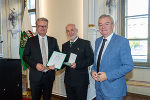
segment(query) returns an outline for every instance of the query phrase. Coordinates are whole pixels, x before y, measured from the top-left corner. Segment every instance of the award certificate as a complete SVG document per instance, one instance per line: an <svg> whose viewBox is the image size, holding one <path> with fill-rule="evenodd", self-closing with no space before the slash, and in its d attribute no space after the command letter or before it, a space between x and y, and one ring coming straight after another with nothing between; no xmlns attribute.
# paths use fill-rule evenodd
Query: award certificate
<svg viewBox="0 0 150 100"><path fill-rule="evenodd" d="M52 55L47 64L47 66L53 66L53 64L56 69L61 69L61 67L65 59L66 55L66 54L60 52L54 51Z"/></svg>

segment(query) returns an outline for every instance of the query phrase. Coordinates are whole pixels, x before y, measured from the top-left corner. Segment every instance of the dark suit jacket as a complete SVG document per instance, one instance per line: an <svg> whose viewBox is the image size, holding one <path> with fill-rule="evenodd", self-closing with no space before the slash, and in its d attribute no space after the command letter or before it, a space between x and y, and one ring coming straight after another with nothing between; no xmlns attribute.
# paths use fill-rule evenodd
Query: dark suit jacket
<svg viewBox="0 0 150 100"><path fill-rule="evenodd" d="M67 54L65 61L68 62L70 55L70 53L73 53L77 55L76 62L75 60L76 66L76 68L75 69L71 68L68 66L66 67L65 78L65 84L69 84L73 86L84 85L89 84L89 81L88 68L92 63L93 65L94 56L93 51L91 45L89 41L78 38L75 42L75 44L74 42L71 48L70 47L70 43L69 41L63 44L62 47L62 52L66 54Z"/></svg>
<svg viewBox="0 0 150 100"><path fill-rule="evenodd" d="M40 47L38 35L37 35L33 37L28 39L24 50L23 57L24 61L30 66L30 70L29 77L30 81L34 81L35 82L40 81L43 72L37 70L36 67L37 63L41 63L41 64L43 63L42 58L41 50ZM48 44L48 59L50 58L54 50L55 51L59 51L59 46L58 48L57 40L55 38L47 36ZM55 72L54 70L52 71L48 71L48 74L50 78L50 80L54 80L55 78Z"/></svg>

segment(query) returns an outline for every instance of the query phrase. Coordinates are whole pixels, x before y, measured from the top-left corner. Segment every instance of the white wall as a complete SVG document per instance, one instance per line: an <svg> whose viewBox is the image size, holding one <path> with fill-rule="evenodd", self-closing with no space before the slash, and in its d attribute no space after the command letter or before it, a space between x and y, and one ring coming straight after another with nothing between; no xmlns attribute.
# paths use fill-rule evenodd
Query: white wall
<svg viewBox="0 0 150 100"><path fill-rule="evenodd" d="M61 44L67 41L66 33L65 30L65 26L70 23L75 23L79 31L79 37L83 38L83 0L39 0L39 16L41 17L45 17L49 19L49 24L48 33L47 35L53 36L57 38L60 48L61 50Z"/></svg>

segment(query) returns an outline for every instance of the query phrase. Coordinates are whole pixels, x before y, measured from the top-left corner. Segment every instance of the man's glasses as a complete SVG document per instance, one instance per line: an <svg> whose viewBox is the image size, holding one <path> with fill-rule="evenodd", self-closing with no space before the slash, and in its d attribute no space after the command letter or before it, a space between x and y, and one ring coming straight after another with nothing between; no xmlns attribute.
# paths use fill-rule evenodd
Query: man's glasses
<svg viewBox="0 0 150 100"><path fill-rule="evenodd" d="M43 25L37 25L37 27L42 28L47 28L49 26L45 25L41 26Z"/></svg>
<svg viewBox="0 0 150 100"><path fill-rule="evenodd" d="M100 23L97 25L100 26L100 27L104 25L107 26L112 25L112 23L110 22L105 22L107 23L102 23L104 24Z"/></svg>

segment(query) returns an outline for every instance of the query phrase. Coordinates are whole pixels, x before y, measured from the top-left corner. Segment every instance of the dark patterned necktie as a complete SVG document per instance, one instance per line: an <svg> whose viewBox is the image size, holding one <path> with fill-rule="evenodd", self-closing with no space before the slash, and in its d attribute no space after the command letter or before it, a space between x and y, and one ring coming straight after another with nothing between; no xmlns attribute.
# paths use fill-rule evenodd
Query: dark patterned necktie
<svg viewBox="0 0 150 100"><path fill-rule="evenodd" d="M74 42L70 42L70 48L71 48Z"/></svg>
<svg viewBox="0 0 150 100"><path fill-rule="evenodd" d="M107 40L108 39L103 39L103 42L100 49L97 61L97 72L99 72L99 68L101 59L102 54L105 43Z"/></svg>

